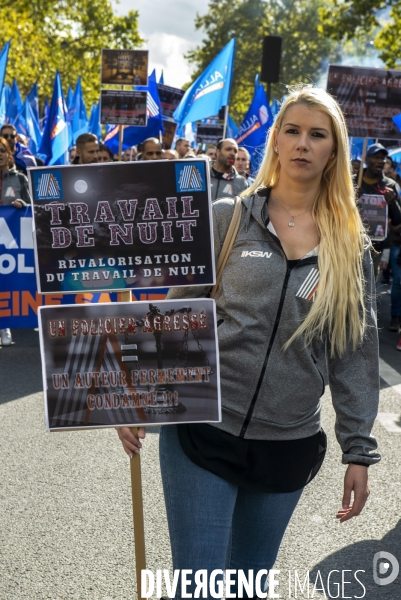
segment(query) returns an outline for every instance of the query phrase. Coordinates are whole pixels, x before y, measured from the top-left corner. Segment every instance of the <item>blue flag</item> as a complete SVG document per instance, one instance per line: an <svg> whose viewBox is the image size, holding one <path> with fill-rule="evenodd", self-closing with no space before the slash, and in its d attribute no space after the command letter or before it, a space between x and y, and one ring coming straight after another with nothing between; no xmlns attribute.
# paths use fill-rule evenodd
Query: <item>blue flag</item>
<svg viewBox="0 0 401 600"><path fill-rule="evenodd" d="M1 94L3 87L6 71L8 56L10 45L10 41L4 45L4 46L0 54L0 94Z"/></svg>
<svg viewBox="0 0 401 600"><path fill-rule="evenodd" d="M37 82L35 82L32 87L27 97L27 98L29 102L36 120L39 124L39 104L37 86Z"/></svg>
<svg viewBox="0 0 401 600"><path fill-rule="evenodd" d="M78 79L73 97L71 106L68 110L68 114L72 129L73 141L75 143L77 138L82 134L88 132L88 119L81 86L81 76Z"/></svg>
<svg viewBox="0 0 401 600"><path fill-rule="evenodd" d="M6 122L13 124L23 107L23 103L18 87L16 80L14 79L6 111Z"/></svg>
<svg viewBox="0 0 401 600"><path fill-rule="evenodd" d="M148 119L146 127L128 126L124 126L123 146L123 150L141 142L150 137L155 137L159 138L160 133L164 133L163 119L157 87L155 69L148 79L148 86L136 86L135 90L148 92L147 99L147 107ZM118 152L119 148L118 126L110 126L106 128L106 136L104 142L111 150L114 154Z"/></svg>
<svg viewBox="0 0 401 600"><path fill-rule="evenodd" d="M252 172L254 173L258 168L262 158L268 130L273 123L273 119L266 94L263 86L261 83L255 94L250 107L240 127L236 140L239 146L244 146L249 151L252 161Z"/></svg>
<svg viewBox="0 0 401 600"><path fill-rule="evenodd" d="M66 100L66 103L68 111L70 111L72 107L72 105L74 93L70 85L68 88Z"/></svg>
<svg viewBox="0 0 401 600"><path fill-rule="evenodd" d="M351 158L351 160L361 160L362 155L363 151L364 138L350 137L349 139ZM375 140L373 139L368 139L367 146L367 147L372 144L373 144Z"/></svg>
<svg viewBox="0 0 401 600"><path fill-rule="evenodd" d="M10 86L7 84L5 84L0 95L0 127L6 120L6 110L8 103L11 90Z"/></svg>
<svg viewBox="0 0 401 600"><path fill-rule="evenodd" d="M237 137L239 129L238 127L229 114L228 116L227 123L226 136L227 138L231 138L235 139Z"/></svg>
<svg viewBox="0 0 401 600"><path fill-rule="evenodd" d="M201 74L186 92L172 117L182 126L189 122L194 122L218 114L221 107L229 104L230 91L234 61L235 43L234 37L223 49L211 63L207 69Z"/></svg>
<svg viewBox="0 0 401 600"><path fill-rule="evenodd" d="M392 117L392 120L396 126L399 131L401 132L401 113L398 114Z"/></svg>
<svg viewBox="0 0 401 600"><path fill-rule="evenodd" d="M279 111L280 107L278 102L276 98L274 98L272 103L271 106L271 112L274 118L276 116Z"/></svg>
<svg viewBox="0 0 401 600"><path fill-rule="evenodd" d="M27 96L22 110L19 114L14 124L18 132L27 137L28 141L28 147L32 155L36 155L39 151L40 144L42 136L38 122L34 114Z"/></svg>
<svg viewBox="0 0 401 600"><path fill-rule="evenodd" d="M161 74L159 81L159 84L164 84L164 77L163 68Z"/></svg>
<svg viewBox="0 0 401 600"><path fill-rule="evenodd" d="M100 100L97 104L93 104L92 107L89 122L88 128L88 132L94 134L100 140L102 136L102 130L100 120Z"/></svg>
<svg viewBox="0 0 401 600"><path fill-rule="evenodd" d="M254 89L254 93L255 95L259 87L260 83L260 75L258 74L256 74L255 79Z"/></svg>
<svg viewBox="0 0 401 600"><path fill-rule="evenodd" d="M57 71L55 79L52 98L44 131L39 151L40 154L46 156L46 165L59 165L68 164L68 150L70 143L70 138L67 120L68 115L61 84L59 72Z"/></svg>
<svg viewBox="0 0 401 600"><path fill-rule="evenodd" d="M46 98L44 103L43 112L42 118L40 122L41 129L42 131L45 129L48 117L49 112L49 108L48 99Z"/></svg>

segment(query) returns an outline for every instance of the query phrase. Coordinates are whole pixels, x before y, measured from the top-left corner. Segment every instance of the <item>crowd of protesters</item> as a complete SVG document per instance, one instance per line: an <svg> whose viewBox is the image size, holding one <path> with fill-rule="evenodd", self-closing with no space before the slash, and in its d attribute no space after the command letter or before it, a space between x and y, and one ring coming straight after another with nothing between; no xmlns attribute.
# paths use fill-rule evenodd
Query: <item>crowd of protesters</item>
<svg viewBox="0 0 401 600"><path fill-rule="evenodd" d="M247 148L238 146L234 139L227 138L219 141L216 145L210 144L204 149L195 150L186 138L178 138L173 149L164 149L160 140L154 137L146 139L141 144L124 149L121 157L115 154L92 133L84 133L77 138L75 146L71 147L69 153L69 163L79 165L121 161L128 162L154 160L186 160L198 157L208 159L210 166L211 198L213 202L222 197L235 197L248 188L255 181L251 176L251 158ZM361 185L359 194L381 194L388 204L388 235L384 242L373 242L372 255L376 278L382 272L381 281L391 285L391 311L389 330L400 334L396 348L401 351L401 252L401 178L396 169L397 165L390 157L387 149L379 143L374 143L367 150ZM0 130L0 205L12 205L18 209L30 204L28 183L26 175L28 166L43 166L41 159L32 155L27 148L26 141L11 124L4 124ZM0 330L1 343L5 346L12 344L12 337L9 329ZM356 180L359 173L361 161L354 159L351 163Z"/></svg>

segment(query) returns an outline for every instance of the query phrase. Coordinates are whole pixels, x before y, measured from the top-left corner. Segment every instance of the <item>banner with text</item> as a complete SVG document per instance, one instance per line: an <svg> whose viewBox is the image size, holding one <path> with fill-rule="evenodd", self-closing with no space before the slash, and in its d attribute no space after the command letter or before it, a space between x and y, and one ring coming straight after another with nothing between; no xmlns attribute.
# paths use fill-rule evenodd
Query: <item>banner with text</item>
<svg viewBox="0 0 401 600"><path fill-rule="evenodd" d="M108 90L102 89L100 98L101 108L101 118L100 122L103 124L120 124L125 125L147 127L147 92L139 91L130 91Z"/></svg>
<svg viewBox="0 0 401 600"><path fill-rule="evenodd" d="M109 304L87 306L41 307L39 311L40 335L46 420L48 430L59 430L198 422L217 422L221 420L219 369L215 306L212 299L191 299L190 301L176 300L171 301Z"/></svg>
<svg viewBox="0 0 401 600"><path fill-rule="evenodd" d="M120 294L116 293L96 293L90 292L64 295L60 294L42 295L37 292L36 279L34 268L34 257L32 233L32 208L17 209L11 206L0 206L0 329L11 328L36 328L38 324L38 307L43 305L78 304L100 303L118 301ZM148 300L153 301L165 299L168 288L133 291L133 300L143 301Z"/></svg>
<svg viewBox="0 0 401 600"><path fill-rule="evenodd" d="M344 113L348 130L350 136L364 138L401 139L401 134L391 118L401 113L401 71L347 66L329 65L327 90L336 97Z"/></svg>
<svg viewBox="0 0 401 600"><path fill-rule="evenodd" d="M159 93L160 104L162 108L162 112L163 116L172 118L174 112L177 108L185 92L180 89L167 86L163 84L157 84L158 93Z"/></svg>
<svg viewBox="0 0 401 600"><path fill-rule="evenodd" d="M362 194L358 200L359 208L362 220L371 239L375 241L383 241L387 236L388 214L388 205L383 195L378 195Z"/></svg>
<svg viewBox="0 0 401 600"><path fill-rule="evenodd" d="M149 161L125 163L110 163L52 168L35 168L28 170L34 209L34 228L35 258L39 293L103 291L200 285L214 285L215 274L210 194L209 170L206 160L189 161Z"/></svg>
<svg viewBox="0 0 401 600"><path fill-rule="evenodd" d="M108 49L103 49L101 55L101 84L116 85L130 85L134 86L138 85L147 86L148 82L148 50L130 50Z"/></svg>

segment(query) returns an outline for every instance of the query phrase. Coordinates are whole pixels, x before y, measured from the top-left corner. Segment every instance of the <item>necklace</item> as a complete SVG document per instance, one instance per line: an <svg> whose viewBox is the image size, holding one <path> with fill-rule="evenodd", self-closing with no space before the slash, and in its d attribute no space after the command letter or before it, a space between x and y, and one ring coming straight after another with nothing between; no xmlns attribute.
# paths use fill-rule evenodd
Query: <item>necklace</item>
<svg viewBox="0 0 401 600"><path fill-rule="evenodd" d="M284 210L290 215L291 219L288 223L289 228L290 227L294 227L295 225L294 218L300 216L311 211L313 207L313 205L308 209L296 215L292 215L291 213L280 200L276 197L272 198L276 200L277 200Z"/></svg>

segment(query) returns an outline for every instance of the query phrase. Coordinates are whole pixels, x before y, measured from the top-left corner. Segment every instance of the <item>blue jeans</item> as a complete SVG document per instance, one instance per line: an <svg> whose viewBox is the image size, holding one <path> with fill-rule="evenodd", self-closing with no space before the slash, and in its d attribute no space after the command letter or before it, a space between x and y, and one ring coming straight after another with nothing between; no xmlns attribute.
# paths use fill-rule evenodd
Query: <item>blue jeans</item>
<svg viewBox="0 0 401 600"><path fill-rule="evenodd" d="M255 578L259 570L272 568L278 553L282 538L303 490L287 493L250 493L195 465L183 452L177 434L177 426L162 426L160 436L160 461L174 569L192 569L192 582L195 570L206 569L209 573L216 569L226 569L243 570L248 576L248 570L253 569ZM188 592L193 594L196 584L187 587ZM180 583L177 589L176 598L181 598ZM266 576L262 581L262 589L266 590ZM234 585L230 591L237 591Z"/></svg>
<svg viewBox="0 0 401 600"><path fill-rule="evenodd" d="M393 279L391 291L391 316L396 316L401 317L401 265L397 265L397 261L400 251L400 247L392 246L390 254L390 259L393 276Z"/></svg>

